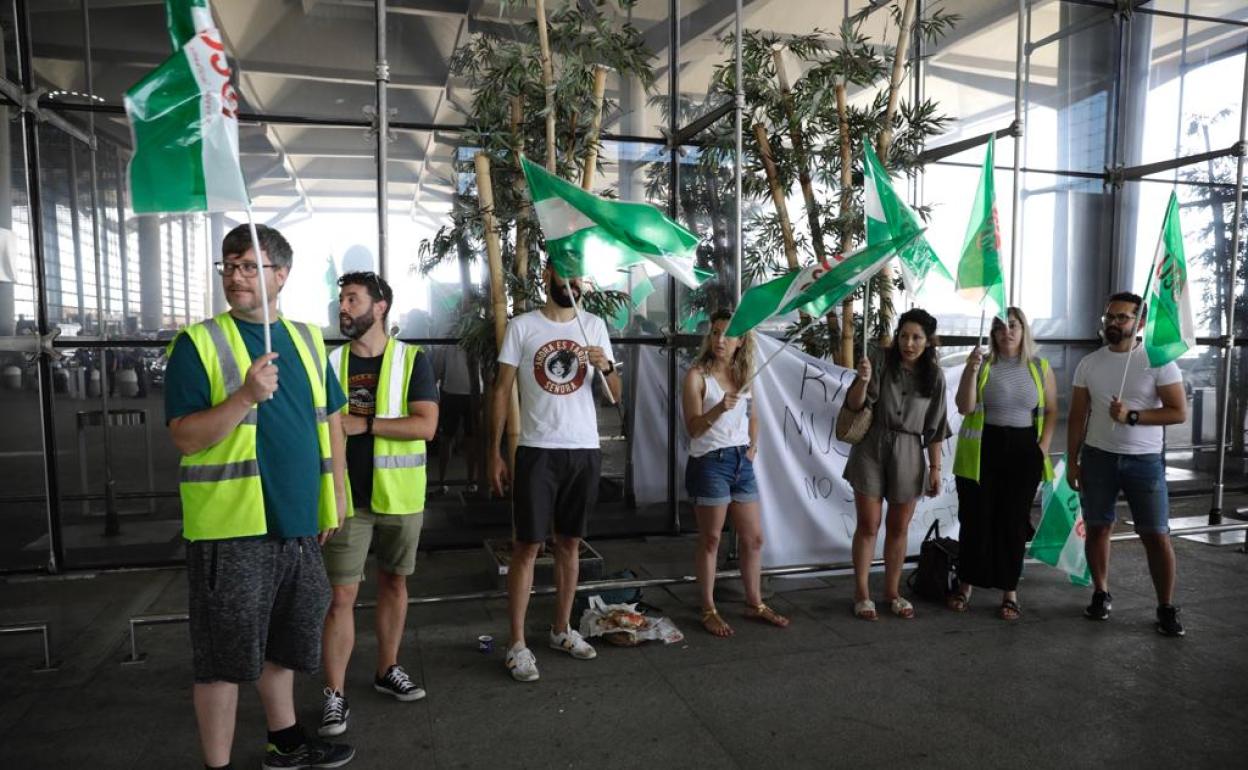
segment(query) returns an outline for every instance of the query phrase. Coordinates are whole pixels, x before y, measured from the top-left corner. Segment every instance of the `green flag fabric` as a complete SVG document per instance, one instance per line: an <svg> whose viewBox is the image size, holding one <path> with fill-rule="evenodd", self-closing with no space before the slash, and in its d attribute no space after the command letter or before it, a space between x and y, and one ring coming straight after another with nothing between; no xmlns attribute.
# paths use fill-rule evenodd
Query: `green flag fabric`
<svg viewBox="0 0 1248 770"><path fill-rule="evenodd" d="M557 273L564 278L589 276L604 286L619 280L614 273L646 261L657 265L689 288L696 288L714 275L695 266L694 258L699 240L697 236L671 220L650 204L610 200L594 195L522 158L521 162L538 219L546 239L546 249Z"/></svg>
<svg viewBox="0 0 1248 770"><path fill-rule="evenodd" d="M995 315L1004 318L1007 308L1000 252L1000 238L994 186L994 153L995 137L989 138L983 167L957 271L955 290L963 297L982 304L987 300L994 304Z"/></svg>
<svg viewBox="0 0 1248 770"><path fill-rule="evenodd" d="M1155 256L1146 293L1147 313L1144 340L1144 344L1151 367L1158 367L1176 359L1195 345L1195 332L1186 259L1180 222L1177 195L1172 191Z"/></svg>
<svg viewBox="0 0 1248 770"><path fill-rule="evenodd" d="M914 240L912 236L906 239L892 239L861 248L835 263L818 263L786 273L771 281L751 287L743 295L726 331L727 336L740 336L773 316L801 310L813 316L821 316L834 307L877 271L902 247Z"/></svg>
<svg viewBox="0 0 1248 770"><path fill-rule="evenodd" d="M231 83L231 73L219 32L214 26L207 0L166 0L168 25L175 53L127 92L124 99L135 150L129 168L131 203L134 213L243 210L249 203L238 157L238 97Z"/></svg>
<svg viewBox="0 0 1248 770"><path fill-rule="evenodd" d="M864 213L867 245L872 245L898 238L907 240L908 245L897 251L906 290L916 296L922 289L927 277L933 270L951 280L950 274L923 235L917 215L893 189L890 177L872 148L870 142L864 139Z"/></svg>
<svg viewBox="0 0 1248 770"><path fill-rule="evenodd" d="M1042 517L1030 546L1030 556L1066 573L1074 584L1084 586L1091 584L1091 577L1084 549L1086 534L1078 495L1069 485L1066 479L1066 458L1064 455L1056 466L1054 479L1044 484L1042 490Z"/></svg>

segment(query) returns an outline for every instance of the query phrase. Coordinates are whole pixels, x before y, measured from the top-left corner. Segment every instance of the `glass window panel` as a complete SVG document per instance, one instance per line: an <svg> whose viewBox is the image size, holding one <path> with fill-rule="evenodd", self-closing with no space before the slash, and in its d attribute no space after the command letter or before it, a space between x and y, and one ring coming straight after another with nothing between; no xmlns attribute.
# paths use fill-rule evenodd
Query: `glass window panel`
<svg viewBox="0 0 1248 770"><path fill-rule="evenodd" d="M958 0L939 5L944 12L962 15L950 34L924 46L928 59L923 68L923 90L925 98L938 102L941 112L954 119L946 134L936 139L932 144L941 144L1003 128L1014 120L1017 38L1017 3L1006 0L979 2L972 0Z"/></svg>
<svg viewBox="0 0 1248 770"><path fill-rule="evenodd" d="M1248 10L1240 0L1151 0L1143 6L1143 11L1154 10L1183 14L1188 14L1213 18L1248 22Z"/></svg>
<svg viewBox="0 0 1248 770"><path fill-rule="evenodd" d="M1044 44L1032 51L1027 63L1025 165L1029 168L1048 170L1102 171L1111 161L1114 125L1113 85L1118 65L1118 34L1109 12L1103 9L1057 2L1035 4L1031 9L1030 42Z"/></svg>
<svg viewBox="0 0 1248 770"><path fill-rule="evenodd" d="M1142 14L1132 19L1133 44L1149 44L1150 52L1147 89L1143 104L1129 101L1141 114L1124 122L1124 160L1127 165L1154 162L1229 147L1237 141L1244 69L1244 47L1248 39L1248 29L1224 24L1196 22L1161 16Z"/></svg>

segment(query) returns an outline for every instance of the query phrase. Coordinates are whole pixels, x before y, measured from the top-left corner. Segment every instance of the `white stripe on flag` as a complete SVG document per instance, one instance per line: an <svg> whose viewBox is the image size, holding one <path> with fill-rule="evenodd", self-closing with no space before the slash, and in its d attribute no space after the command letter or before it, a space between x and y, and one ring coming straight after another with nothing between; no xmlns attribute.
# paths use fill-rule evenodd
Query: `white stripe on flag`
<svg viewBox="0 0 1248 770"><path fill-rule="evenodd" d="M184 44L182 51L203 95L200 106L201 116L201 156L205 189L206 211L239 210L245 208L248 200L241 171L238 144L237 98L230 80L230 70L217 29L206 29Z"/></svg>
<svg viewBox="0 0 1248 770"><path fill-rule="evenodd" d="M582 230L597 227L595 223L562 198L552 197L533 202L542 229L548 241L558 240L572 235Z"/></svg>

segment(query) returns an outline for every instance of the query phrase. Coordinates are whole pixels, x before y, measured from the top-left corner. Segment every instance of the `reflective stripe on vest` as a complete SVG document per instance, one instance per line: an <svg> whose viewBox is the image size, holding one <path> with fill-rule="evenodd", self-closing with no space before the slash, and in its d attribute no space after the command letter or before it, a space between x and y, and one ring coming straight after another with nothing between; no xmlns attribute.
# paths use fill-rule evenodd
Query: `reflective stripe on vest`
<svg viewBox="0 0 1248 770"><path fill-rule="evenodd" d="M254 405L235 428L223 439L214 445L182 458L180 472L180 494L182 499L184 536L189 540L212 540L265 534L267 529L256 445L258 410ZM189 327L183 332L195 347L209 380L211 402L214 406L223 402L243 384L244 373L251 360L234 319L226 313ZM318 529L337 526L336 502L333 489L324 377L324 349L318 329L280 319L290 335L311 383L320 451L319 474Z"/></svg>
<svg viewBox="0 0 1248 770"><path fill-rule="evenodd" d="M401 515L423 511L426 497L426 449L424 440L402 440L373 435L372 497L369 505L373 513ZM391 338L387 340L376 388L375 419L394 419L410 416L407 395L414 366L420 348ZM329 362L345 391L349 393L349 344L330 352ZM348 516L354 512L353 500L348 507Z"/></svg>
<svg viewBox="0 0 1248 770"><path fill-rule="evenodd" d="M975 409L964 418L958 434L958 441L955 453L954 475L975 481L980 479L982 444L982 434L985 423L985 410L983 402L983 391L988 379L991 361L986 359L977 377L976 390L977 399ZM1028 369L1037 390L1038 400L1033 422L1038 438L1043 435L1046 395L1044 387L1044 374L1050 369L1046 359L1037 358L1028 362ZM1053 479L1053 468L1047 454L1044 458L1043 477L1046 482Z"/></svg>

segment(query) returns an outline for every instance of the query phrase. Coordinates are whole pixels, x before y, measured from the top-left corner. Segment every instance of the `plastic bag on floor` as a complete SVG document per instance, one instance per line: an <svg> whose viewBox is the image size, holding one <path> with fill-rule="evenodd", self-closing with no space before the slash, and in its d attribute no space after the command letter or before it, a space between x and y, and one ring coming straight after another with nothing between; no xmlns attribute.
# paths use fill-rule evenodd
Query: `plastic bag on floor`
<svg viewBox="0 0 1248 770"><path fill-rule="evenodd" d="M634 646L646 641L658 640L668 644L684 641L683 633L667 618L647 616L638 612L636 603L606 604L599 595L589 597L589 606L581 616L579 632L586 638L601 637L607 641L622 646Z"/></svg>

